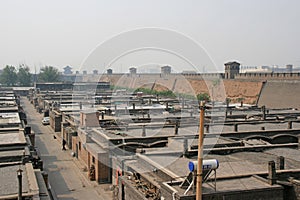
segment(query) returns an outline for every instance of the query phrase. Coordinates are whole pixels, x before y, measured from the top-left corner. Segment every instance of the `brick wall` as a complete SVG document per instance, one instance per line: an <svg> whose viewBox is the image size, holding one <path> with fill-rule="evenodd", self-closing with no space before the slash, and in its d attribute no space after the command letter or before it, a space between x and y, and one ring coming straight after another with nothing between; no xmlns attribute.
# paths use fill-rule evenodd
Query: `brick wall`
<svg viewBox="0 0 300 200"><path fill-rule="evenodd" d="M147 198L133 186L130 182L126 180L126 178L121 177L120 176L119 181L120 179L118 187L119 188L118 197L119 200L122 200L122 195L124 195L125 199L126 200L147 200ZM124 189L122 189L122 184L123 186Z"/></svg>
<svg viewBox="0 0 300 200"><path fill-rule="evenodd" d="M84 163L87 168L90 166L89 163L89 154L84 147L82 142L81 142L79 137L75 136L76 137L72 137L72 151L76 153L76 145L78 148L78 152L77 157L79 161L82 161L83 165Z"/></svg>
<svg viewBox="0 0 300 200"><path fill-rule="evenodd" d="M61 114L60 114L53 110L54 111L51 111L49 116L50 118L50 125L55 132L60 132L61 130L61 124L62 118Z"/></svg>
<svg viewBox="0 0 300 200"><path fill-rule="evenodd" d="M93 156L92 154L88 153L89 159L88 168L90 168L92 164L93 165L95 166L95 177L97 182L100 183L109 183L111 180L110 168L109 163L109 157L107 153L100 154L99 157L102 158L98 160L97 157Z"/></svg>

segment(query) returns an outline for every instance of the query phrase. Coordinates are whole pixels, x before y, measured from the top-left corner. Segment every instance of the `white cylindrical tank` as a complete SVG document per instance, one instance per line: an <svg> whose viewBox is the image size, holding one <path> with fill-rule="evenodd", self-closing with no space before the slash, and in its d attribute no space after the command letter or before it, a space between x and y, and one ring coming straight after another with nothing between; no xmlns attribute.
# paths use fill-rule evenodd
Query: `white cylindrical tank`
<svg viewBox="0 0 300 200"><path fill-rule="evenodd" d="M210 159L206 160L203 160L203 162L202 169L205 170L214 170L218 168L219 167L219 163L217 159ZM198 162L196 161L190 161L188 165L190 171L192 172L197 170L197 168Z"/></svg>

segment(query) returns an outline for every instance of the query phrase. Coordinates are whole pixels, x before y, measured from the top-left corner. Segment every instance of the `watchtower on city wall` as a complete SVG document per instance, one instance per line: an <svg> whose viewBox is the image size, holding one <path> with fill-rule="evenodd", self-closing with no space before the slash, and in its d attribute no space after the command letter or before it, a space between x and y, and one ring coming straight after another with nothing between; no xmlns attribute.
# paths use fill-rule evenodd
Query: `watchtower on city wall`
<svg viewBox="0 0 300 200"><path fill-rule="evenodd" d="M86 78L97 78L93 81L104 81L109 82L114 86L122 87L131 89L143 87L155 90L162 90L167 89L177 93L188 94L192 95L202 93L214 93L214 100L222 100L224 96L216 97L216 95L220 93L222 87L224 88L226 97L231 99L231 102L237 102L243 98L245 103L255 104L257 102L262 91L262 87L265 82L274 81L279 81L283 84L286 84L281 80L300 81L300 73L285 72L273 73L269 72L255 73L241 73L240 63L236 61L232 61L224 64L224 73L197 73L196 71L177 73L172 73L171 66L163 66L160 73L138 73L136 68L131 68L128 73L107 73L97 77L87 76Z"/></svg>
<svg viewBox="0 0 300 200"><path fill-rule="evenodd" d="M235 61L231 62L228 62L224 64L225 66L225 79L234 79L236 75L240 73L240 63L239 63Z"/></svg>

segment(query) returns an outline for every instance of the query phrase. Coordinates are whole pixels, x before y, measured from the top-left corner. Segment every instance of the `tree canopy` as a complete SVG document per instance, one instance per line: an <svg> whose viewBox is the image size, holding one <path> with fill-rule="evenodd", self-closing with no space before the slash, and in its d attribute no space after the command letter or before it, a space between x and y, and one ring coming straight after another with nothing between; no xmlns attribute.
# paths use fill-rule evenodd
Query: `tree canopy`
<svg viewBox="0 0 300 200"><path fill-rule="evenodd" d="M31 86L32 82L32 73L31 75L30 70L28 66L24 65L20 65L18 71L17 76L19 85L22 86Z"/></svg>
<svg viewBox="0 0 300 200"><path fill-rule="evenodd" d="M1 84L5 85L6 86L15 86L17 82L17 71L15 67L13 66L11 66L7 65L3 70L1 75L0 76L0 80Z"/></svg>
<svg viewBox="0 0 300 200"><path fill-rule="evenodd" d="M57 68L56 68L52 66L46 66L42 68L41 67L40 72L38 76L38 81L41 82L56 82L60 81L60 75Z"/></svg>
<svg viewBox="0 0 300 200"><path fill-rule="evenodd" d="M206 101L206 102L210 101L210 97L209 94L205 93L201 93L197 95L198 102L199 101Z"/></svg>

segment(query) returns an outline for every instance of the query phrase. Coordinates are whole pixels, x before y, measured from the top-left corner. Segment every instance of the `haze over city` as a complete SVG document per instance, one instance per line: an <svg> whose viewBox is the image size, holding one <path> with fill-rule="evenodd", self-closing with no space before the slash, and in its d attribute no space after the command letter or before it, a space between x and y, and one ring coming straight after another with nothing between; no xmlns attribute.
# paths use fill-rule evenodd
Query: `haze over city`
<svg viewBox="0 0 300 200"><path fill-rule="evenodd" d="M95 199L100 200L205 200L209 199L252 200L285 200L300 199L300 59L299 54L300 38L299 13L300 1L296 0L192 0L188 1L170 0L158 1L86 0L43 1L31 0L11 0L0 2L0 199L53 200Z"/></svg>
<svg viewBox="0 0 300 200"><path fill-rule="evenodd" d="M88 56L97 46L113 36L123 32L145 27L154 27L176 31L193 39L203 47L216 65L218 70L222 72L224 61L237 60L243 65L275 65L284 66L289 63L297 67L300 65L298 50L300 43L299 35L300 31L299 21L300 15L298 11L300 2L296 0L285 1L281 0L274 1L270 0L260 1L256 0L252 1L225 0L215 1L125 1L76 1L72 0L43 2L32 0L27 1L14 0L10 1L2 1L0 8L0 23L1 27L0 48L0 68L10 65L17 66L24 63L28 65L32 71L46 65L51 65L61 69L68 64L77 70ZM119 70L125 72L132 63L125 60ZM107 63L99 63L100 66Z"/></svg>

